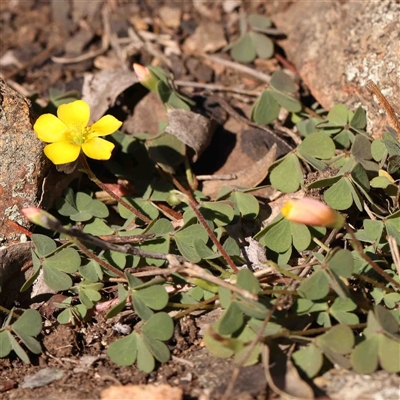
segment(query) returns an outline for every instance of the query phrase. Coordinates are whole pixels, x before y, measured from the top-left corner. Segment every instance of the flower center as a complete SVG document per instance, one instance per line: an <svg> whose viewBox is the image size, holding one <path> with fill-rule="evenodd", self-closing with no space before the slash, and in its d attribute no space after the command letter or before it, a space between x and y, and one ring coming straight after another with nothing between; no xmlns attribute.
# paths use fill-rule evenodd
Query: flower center
<svg viewBox="0 0 400 400"><path fill-rule="evenodd" d="M90 133L90 129L88 127L84 127L77 125L72 125L74 126L70 126L69 135L70 141L80 146L87 141L87 138Z"/></svg>

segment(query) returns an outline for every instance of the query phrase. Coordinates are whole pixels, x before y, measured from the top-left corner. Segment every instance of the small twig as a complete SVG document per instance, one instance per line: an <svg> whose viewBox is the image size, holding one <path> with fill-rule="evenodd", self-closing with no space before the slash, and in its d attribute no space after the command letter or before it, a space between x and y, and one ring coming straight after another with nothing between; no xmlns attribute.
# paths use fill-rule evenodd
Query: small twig
<svg viewBox="0 0 400 400"><path fill-rule="evenodd" d="M271 79L270 76L246 66L236 62L231 61L212 55L198 53L193 55L202 57L225 66L236 70L244 73L257 79L262 82L269 83Z"/></svg>
<svg viewBox="0 0 400 400"><path fill-rule="evenodd" d="M197 180L201 181L216 180L232 180L237 179L237 176L234 174L216 174L214 175L196 175Z"/></svg>
<svg viewBox="0 0 400 400"><path fill-rule="evenodd" d="M172 67L171 61L160 51L148 40L145 38L131 27L129 28L128 29L128 35L135 41L141 43L142 48L143 48L154 57L159 59L170 68Z"/></svg>
<svg viewBox="0 0 400 400"><path fill-rule="evenodd" d="M56 47L58 43L55 43L50 46L26 62L21 65L15 70L8 73L4 75L4 80L7 80L11 78L17 74L33 66L39 62L43 61L49 57Z"/></svg>
<svg viewBox="0 0 400 400"><path fill-rule="evenodd" d="M369 80L366 85L367 89L371 92L377 97L378 101L382 108L386 111L390 124L396 131L399 139L400 139L400 123L396 116L394 109L386 98L382 93L378 87L373 81Z"/></svg>
<svg viewBox="0 0 400 400"><path fill-rule="evenodd" d="M356 237L352 228L346 223L345 223L344 227L351 237L352 241L351 243L353 247L366 262L380 275L385 278L388 282L392 283L395 287L399 289L400 287L400 283L398 282L378 266L378 264L373 261L363 250L362 244L360 242Z"/></svg>
<svg viewBox="0 0 400 400"><path fill-rule="evenodd" d="M223 98L215 95L211 97L230 115L234 118L243 123L256 128L261 129L268 133L268 135L272 136L276 141L278 141L286 147L290 152L294 148L283 139L270 129L266 127L253 122L249 120L245 117L241 115Z"/></svg>
<svg viewBox="0 0 400 400"><path fill-rule="evenodd" d="M139 244L147 240L153 239L155 236L155 234L139 234L137 235L123 236L109 235L97 236L101 239L107 242L116 243L130 243Z"/></svg>
<svg viewBox="0 0 400 400"><path fill-rule="evenodd" d="M213 84L197 82L191 82L185 81L177 80L173 83L179 87L190 87L210 90L211 91L217 91L230 92L250 96L258 97L262 93L259 91L254 91L224 86L222 85Z"/></svg>
<svg viewBox="0 0 400 400"><path fill-rule="evenodd" d="M115 274L121 278L122 278L126 279L124 273L120 270L116 268L99 257L91 251L78 240L72 237L70 237L71 242L73 242L79 249L79 250L91 259L95 261L104 268Z"/></svg>
<svg viewBox="0 0 400 400"><path fill-rule="evenodd" d="M88 175L89 179L106 192L114 199L143 221L147 223L151 223L151 220L130 204L117 195L106 185L101 182L93 172L90 168L86 158L83 154L80 157L84 167L84 172Z"/></svg>
<svg viewBox="0 0 400 400"><path fill-rule="evenodd" d="M178 180L174 176L170 175L170 177L173 183L178 189L180 191L186 195L188 202L189 206L195 214L199 222L204 228L208 234L210 238L222 256L228 264L233 271L237 274L239 271L232 259L220 243L214 233L209 226L203 216L198 209L199 204L194 198L191 192L184 188Z"/></svg>
<svg viewBox="0 0 400 400"><path fill-rule="evenodd" d="M400 252L395 238L389 235L388 234L386 238L387 238L391 252L393 259L394 264L395 264L398 276L400 276Z"/></svg>
<svg viewBox="0 0 400 400"><path fill-rule="evenodd" d="M193 304L188 308L185 310L180 312L171 318L175 320L177 320L191 314L192 312L200 309L204 309L204 307L218 299L218 295L216 295L208 299L193 305Z"/></svg>
<svg viewBox="0 0 400 400"><path fill-rule="evenodd" d="M247 299L254 301L258 301L258 297L250 292L232 284L206 272L204 269L197 265L185 261L181 263L175 255L167 255L167 259L169 263L172 267L181 268L179 272L190 276L202 279L215 284L219 286L223 287L242 296Z"/></svg>
<svg viewBox="0 0 400 400"><path fill-rule="evenodd" d="M77 63L91 59L96 57L106 52L110 45L111 32L108 7L106 6L102 8L103 29L104 31L102 37L102 41L101 48L96 50L90 51L88 53L80 55L81 56L71 58L67 57L51 57L51 60L55 63L60 64L64 64Z"/></svg>

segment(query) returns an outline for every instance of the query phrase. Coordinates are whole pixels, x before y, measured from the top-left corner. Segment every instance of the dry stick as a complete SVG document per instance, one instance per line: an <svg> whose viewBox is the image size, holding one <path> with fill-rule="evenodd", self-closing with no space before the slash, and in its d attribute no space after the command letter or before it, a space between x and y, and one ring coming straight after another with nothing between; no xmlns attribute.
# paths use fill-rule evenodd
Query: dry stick
<svg viewBox="0 0 400 400"><path fill-rule="evenodd" d="M380 275L385 278L388 282L392 283L395 287L400 288L400 283L398 282L389 275L376 264L368 255L364 253L362 245L356 237L353 230L352 229L346 222L344 226L346 230L349 234L351 236L352 242L351 241L352 246L367 263Z"/></svg>
<svg viewBox="0 0 400 400"><path fill-rule="evenodd" d="M181 263L175 255L170 254L166 256L169 263L172 267L181 268L180 272L188 275L192 277L196 277L207 281L213 283L217 285L225 288L233 292L237 293L247 299L254 301L258 301L258 296L251 293L250 292L232 284L206 272L204 269L197 265L192 263L186 262Z"/></svg>
<svg viewBox="0 0 400 400"><path fill-rule="evenodd" d="M194 53L193 55L202 57L230 68L237 70L255 78L261 81L261 82L270 83L271 78L270 76L243 65L239 63L227 60L213 55L209 55L200 53Z"/></svg>
<svg viewBox="0 0 400 400"><path fill-rule="evenodd" d="M147 223L151 223L151 219L150 219L144 215L130 204L117 195L110 189L98 179L89 166L85 156L82 153L81 157L80 157L83 163L84 167L84 172L88 175L89 179L106 192L114 199L143 221Z"/></svg>
<svg viewBox="0 0 400 400"><path fill-rule="evenodd" d="M203 216L197 208L199 204L197 202L194 198L191 192L185 189L176 178L171 175L172 182L177 188L187 196L188 200L188 204L192 210L195 214L200 223L204 228L207 232L210 238L232 270L237 274L239 271L232 259L220 243L214 233L209 226Z"/></svg>
<svg viewBox="0 0 400 400"><path fill-rule="evenodd" d="M394 109L386 98L382 93L378 87L373 81L369 80L366 85L367 89L374 94L377 98L382 108L386 111L389 121L391 125L396 131L399 139L400 139L400 123L396 116Z"/></svg>
<svg viewBox="0 0 400 400"><path fill-rule="evenodd" d="M92 252L75 238L71 237L68 238L81 250L82 254L83 253L87 256L95 261L104 268L110 271L115 274L121 278L125 279L125 275L124 273L102 259Z"/></svg>
<svg viewBox="0 0 400 400"><path fill-rule="evenodd" d="M174 316L172 318L175 320L177 320L184 317L199 309L204 309L204 305L205 306L217 300L219 296L217 295L214 296L208 299L197 304L192 305L188 308L185 310L180 312Z"/></svg>
<svg viewBox="0 0 400 400"><path fill-rule="evenodd" d="M386 238L387 238L391 252L396 269L399 276L400 276L400 252L395 238L389 235L388 234Z"/></svg>
<svg viewBox="0 0 400 400"><path fill-rule="evenodd" d="M177 80L173 83L179 87L190 87L210 90L211 91L219 91L230 92L244 95L257 97L261 95L261 92L229 87L221 85L204 83L198 82L192 82Z"/></svg>
<svg viewBox="0 0 400 400"><path fill-rule="evenodd" d="M18 73L19 73L26 69L35 65L35 64L48 58L55 49L57 47L58 43L56 43L52 45L45 49L34 57L21 65L15 70L8 73L4 75L4 80L8 80Z"/></svg>

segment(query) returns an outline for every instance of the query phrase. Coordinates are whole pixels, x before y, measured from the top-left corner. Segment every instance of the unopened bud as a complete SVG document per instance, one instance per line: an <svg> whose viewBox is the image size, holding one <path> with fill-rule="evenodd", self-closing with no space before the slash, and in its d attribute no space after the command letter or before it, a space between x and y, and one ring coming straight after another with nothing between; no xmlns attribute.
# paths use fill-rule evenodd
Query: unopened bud
<svg viewBox="0 0 400 400"><path fill-rule="evenodd" d="M300 199L289 199L284 205L281 210L282 215L288 220L294 222L312 226L320 226L332 228L341 228L344 224L344 218L339 213L320 201L312 198L304 198Z"/></svg>
<svg viewBox="0 0 400 400"><path fill-rule="evenodd" d="M31 222L46 229L50 229L54 230L54 228L60 225L60 222L53 216L49 213L39 208L35 207L28 207L21 210L22 214Z"/></svg>
<svg viewBox="0 0 400 400"><path fill-rule="evenodd" d="M140 83L144 86L151 91L155 91L158 82L158 78L146 67L136 63L134 63L133 66L134 71Z"/></svg>

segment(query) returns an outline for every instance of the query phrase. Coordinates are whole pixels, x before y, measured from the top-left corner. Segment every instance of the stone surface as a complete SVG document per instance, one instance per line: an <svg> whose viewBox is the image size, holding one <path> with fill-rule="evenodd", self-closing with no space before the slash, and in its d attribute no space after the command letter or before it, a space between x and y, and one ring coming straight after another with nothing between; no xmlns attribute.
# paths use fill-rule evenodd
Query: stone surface
<svg viewBox="0 0 400 400"><path fill-rule="evenodd" d="M9 219L25 227L30 227L29 223L20 213L21 208L38 204L40 199L43 178L50 168L50 164L45 157L43 151L43 144L37 139L32 127L30 102L10 87L0 78L0 157L1 161L0 176L0 243L8 241L15 241L19 239L20 233L10 224Z"/></svg>
<svg viewBox="0 0 400 400"><path fill-rule="evenodd" d="M387 123L386 116L365 86L369 79L374 81L399 114L400 91L400 2L389 0L360 2L344 0L339 2L333 1L326 2L306 1L295 2L283 12L276 15L272 18L279 29L287 34L287 39L280 42L290 61L294 63L306 85L310 88L311 92L324 108L330 109L334 104L343 103L353 109L361 105L367 110L370 121L369 129L374 134L380 134Z"/></svg>
<svg viewBox="0 0 400 400"><path fill-rule="evenodd" d="M223 28L220 23L208 22L206 23L204 22L197 27L195 33L191 36L185 41L183 46L185 51L192 53L196 53L200 51L205 52L210 52L212 53L222 48L227 45L227 41L226 41Z"/></svg>
<svg viewBox="0 0 400 400"><path fill-rule="evenodd" d="M183 391L181 388L173 387L165 384L156 386L149 384L147 385L136 385L116 386L112 386L104 390L101 397L102 400L129 400L133 399L140 400L147 400L151 399L156 400L181 400L183 396Z"/></svg>

